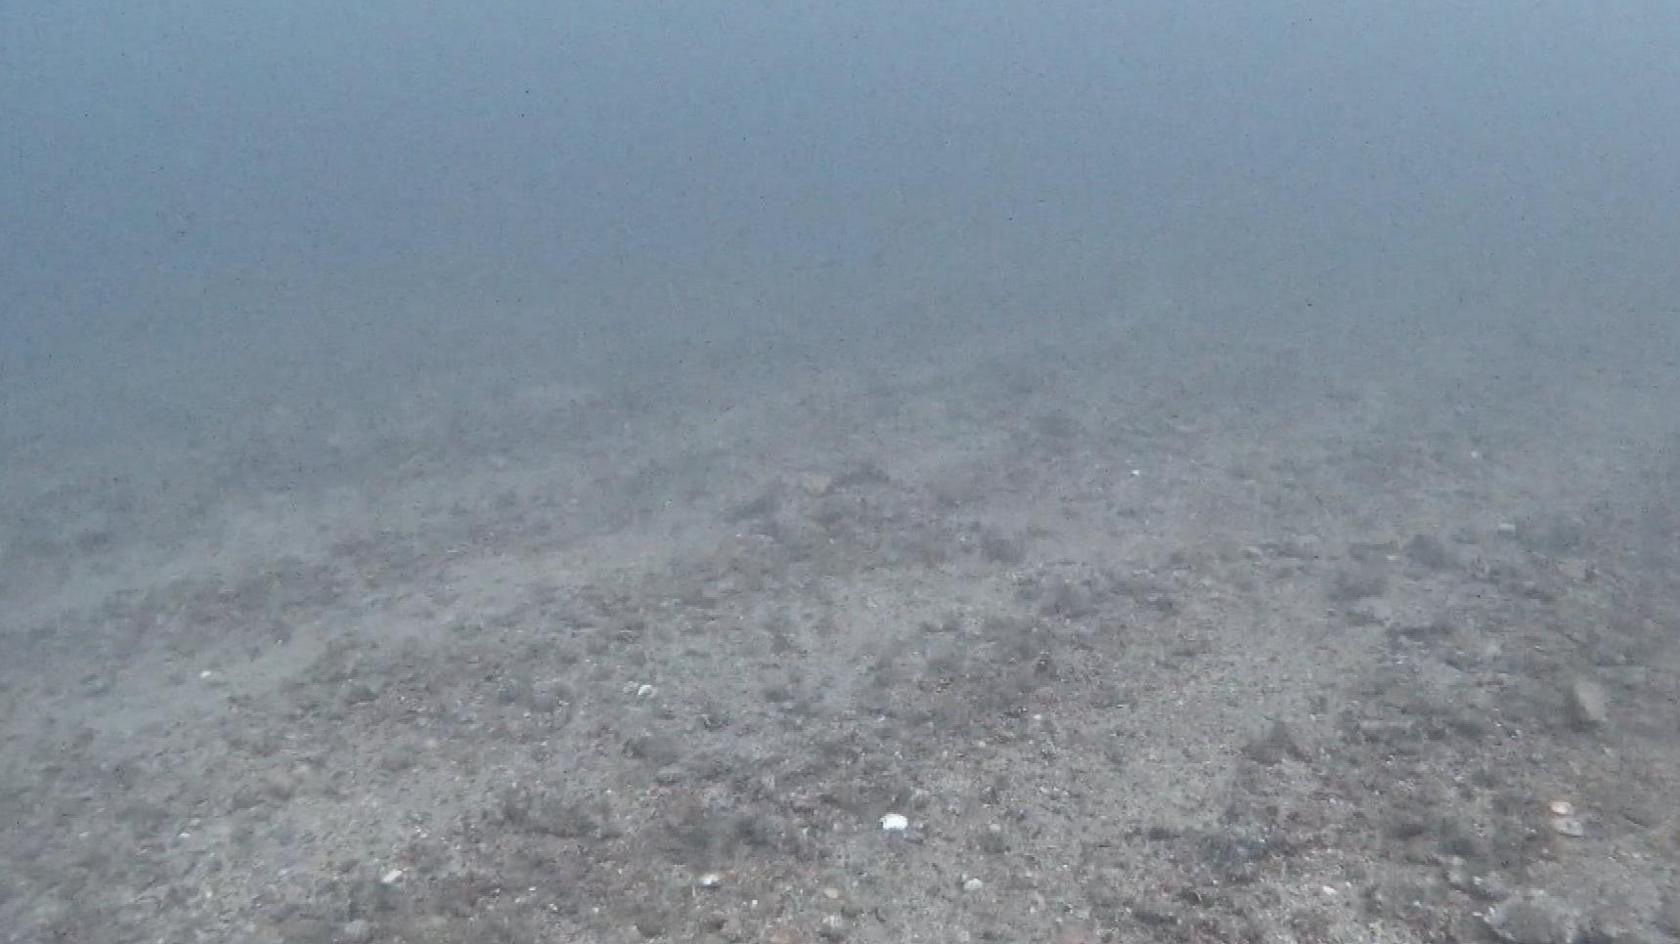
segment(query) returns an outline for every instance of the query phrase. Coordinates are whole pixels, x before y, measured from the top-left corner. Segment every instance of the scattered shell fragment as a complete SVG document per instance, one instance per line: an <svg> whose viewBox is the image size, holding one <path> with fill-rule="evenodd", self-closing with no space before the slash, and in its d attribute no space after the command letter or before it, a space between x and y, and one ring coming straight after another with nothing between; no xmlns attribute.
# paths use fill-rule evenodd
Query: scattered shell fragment
<svg viewBox="0 0 1680 944"><path fill-rule="evenodd" d="M969 877L963 883L962 887L965 892L975 892L980 891L985 886L981 879L974 877Z"/></svg>
<svg viewBox="0 0 1680 944"><path fill-rule="evenodd" d="M720 873L714 872L708 872L703 874L698 878L697 883L700 888L707 889L714 889L720 887L723 879Z"/></svg>
<svg viewBox="0 0 1680 944"><path fill-rule="evenodd" d="M1570 802L1562 800L1555 800L1548 804L1549 811L1553 816L1562 817L1566 817L1574 815L1574 808Z"/></svg>
<svg viewBox="0 0 1680 944"><path fill-rule="evenodd" d="M903 832L907 830L909 825L907 817L898 813L887 813L880 818L881 829L886 832Z"/></svg>
<svg viewBox="0 0 1680 944"><path fill-rule="evenodd" d="M397 883L403 878L404 874L403 870L399 869L391 869L382 875L380 880L382 884L389 886Z"/></svg>

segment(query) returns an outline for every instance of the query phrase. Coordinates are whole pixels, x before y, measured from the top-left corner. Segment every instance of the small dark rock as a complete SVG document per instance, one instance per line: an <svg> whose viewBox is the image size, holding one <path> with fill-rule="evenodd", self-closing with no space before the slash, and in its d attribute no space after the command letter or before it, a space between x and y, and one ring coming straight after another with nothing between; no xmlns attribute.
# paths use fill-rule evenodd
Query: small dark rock
<svg viewBox="0 0 1680 944"><path fill-rule="evenodd" d="M1371 625L1388 627L1394 623L1396 616L1393 606L1384 600L1376 598L1359 600L1347 608L1346 615L1351 623L1362 626Z"/></svg>
<svg viewBox="0 0 1680 944"><path fill-rule="evenodd" d="M1280 720L1272 723L1263 735L1248 743L1243 749L1244 756L1264 766L1273 766L1287 757L1298 760L1305 759L1305 754L1299 746L1287 724Z"/></svg>
<svg viewBox="0 0 1680 944"><path fill-rule="evenodd" d="M1398 550L1397 545L1393 542L1355 542L1349 545L1348 554L1356 562L1366 565L1381 565L1395 556Z"/></svg>
<svg viewBox="0 0 1680 944"><path fill-rule="evenodd" d="M979 540L979 550L983 557L993 563L1007 565L1020 564L1025 558L1027 549L1026 542L1022 537L1006 534L989 528L982 531Z"/></svg>
<svg viewBox="0 0 1680 944"><path fill-rule="evenodd" d="M666 916L653 908L643 908L633 917L632 924L637 932L645 938L650 939L660 937L666 933L669 922Z"/></svg>
<svg viewBox="0 0 1680 944"><path fill-rule="evenodd" d="M1680 937L1680 895L1671 895L1666 898L1656 914L1654 920L1658 928L1672 935Z"/></svg>
<svg viewBox="0 0 1680 944"><path fill-rule="evenodd" d="M1246 883L1253 880L1260 863L1270 856L1273 851L1264 837L1233 829L1214 833L1203 840L1201 852L1204 858L1225 882L1236 884Z"/></svg>
<svg viewBox="0 0 1680 944"><path fill-rule="evenodd" d="M1453 626L1443 619L1437 619L1428 623L1415 623L1393 626L1390 631L1391 636L1407 640L1422 641L1439 640L1451 637L1454 631Z"/></svg>
<svg viewBox="0 0 1680 944"><path fill-rule="evenodd" d="M1573 944L1580 939L1582 932L1582 917L1580 911L1562 900L1541 891L1532 891L1511 898L1489 910L1485 919L1488 926L1496 936L1510 944Z"/></svg>
<svg viewBox="0 0 1680 944"><path fill-rule="evenodd" d="M1417 534L1404 545L1404 552L1409 561L1431 570L1448 570L1458 567L1458 561L1450 548L1438 538L1432 535Z"/></svg>
<svg viewBox="0 0 1680 944"><path fill-rule="evenodd" d="M1368 566L1354 566L1338 570L1332 581L1329 593L1334 602L1349 603L1383 595L1387 587L1387 575L1379 568Z"/></svg>
<svg viewBox="0 0 1680 944"><path fill-rule="evenodd" d="M1571 724L1577 729L1588 730L1601 727L1608 722L1608 700L1603 686L1589 679L1579 678L1572 683L1568 697L1569 712Z"/></svg>

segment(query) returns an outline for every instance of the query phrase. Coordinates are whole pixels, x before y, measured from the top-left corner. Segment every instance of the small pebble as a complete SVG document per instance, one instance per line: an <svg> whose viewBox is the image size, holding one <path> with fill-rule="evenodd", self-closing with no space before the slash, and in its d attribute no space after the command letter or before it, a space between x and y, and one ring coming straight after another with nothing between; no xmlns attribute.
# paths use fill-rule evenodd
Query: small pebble
<svg viewBox="0 0 1680 944"><path fill-rule="evenodd" d="M1581 678L1574 681L1569 692L1569 705L1572 723L1579 729L1588 729L1601 727L1608 722L1607 696L1603 687L1590 679Z"/></svg>

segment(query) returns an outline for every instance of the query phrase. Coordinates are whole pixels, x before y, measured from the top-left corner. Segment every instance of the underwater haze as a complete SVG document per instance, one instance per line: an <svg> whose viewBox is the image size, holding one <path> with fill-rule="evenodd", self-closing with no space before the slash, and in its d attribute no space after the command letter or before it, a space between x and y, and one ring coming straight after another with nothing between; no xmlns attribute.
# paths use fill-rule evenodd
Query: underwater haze
<svg viewBox="0 0 1680 944"><path fill-rule="evenodd" d="M0 860L0 940L333 942L752 941L1668 941L1680 929L1680 342L1680 7L1665 3L502 3L106 3L0 4Z"/></svg>

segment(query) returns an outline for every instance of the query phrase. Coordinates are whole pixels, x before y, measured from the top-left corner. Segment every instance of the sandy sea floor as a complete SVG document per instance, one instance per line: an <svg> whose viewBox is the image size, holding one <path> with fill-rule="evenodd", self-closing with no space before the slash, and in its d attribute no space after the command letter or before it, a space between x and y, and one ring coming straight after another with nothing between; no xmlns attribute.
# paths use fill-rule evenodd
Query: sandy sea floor
<svg viewBox="0 0 1680 944"><path fill-rule="evenodd" d="M1477 338L1304 319L1290 328L1202 327L1165 310L1050 338L991 331L865 358L805 357L588 383L566 378L416 375L393 404L270 408L193 447L110 441L68 455L44 439L6 463L0 532L0 938L18 942L745 942L1450 941L1671 941L1680 924L1680 390L1673 333L1488 330Z"/></svg>

